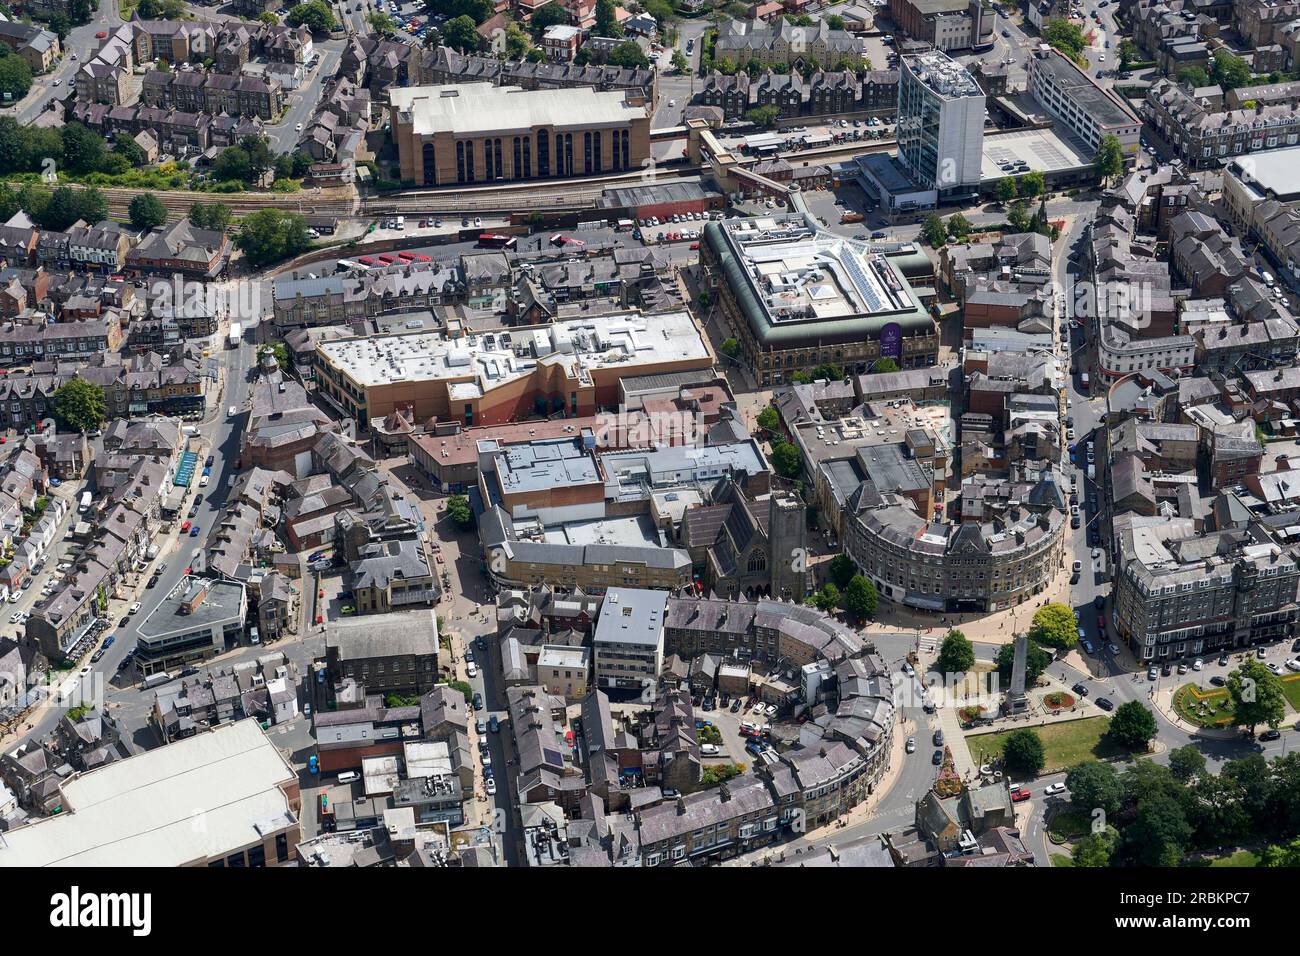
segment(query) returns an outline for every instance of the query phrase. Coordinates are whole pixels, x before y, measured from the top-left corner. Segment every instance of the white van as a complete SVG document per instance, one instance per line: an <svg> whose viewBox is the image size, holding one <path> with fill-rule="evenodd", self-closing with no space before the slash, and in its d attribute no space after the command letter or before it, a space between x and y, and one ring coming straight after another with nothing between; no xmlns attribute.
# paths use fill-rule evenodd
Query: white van
<svg viewBox="0 0 1300 956"><path fill-rule="evenodd" d="M341 785L346 784L350 784L360 780L361 776L357 771L346 771L339 774L336 781Z"/></svg>
<svg viewBox="0 0 1300 956"><path fill-rule="evenodd" d="M404 231L405 225L405 220L404 216L399 215L396 220L396 229L399 231Z"/></svg>

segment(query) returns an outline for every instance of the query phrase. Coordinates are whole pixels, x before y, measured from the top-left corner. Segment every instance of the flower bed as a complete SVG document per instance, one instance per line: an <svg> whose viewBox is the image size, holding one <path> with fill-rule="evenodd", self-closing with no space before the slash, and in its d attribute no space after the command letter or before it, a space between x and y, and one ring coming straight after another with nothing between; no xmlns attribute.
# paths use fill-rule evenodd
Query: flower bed
<svg viewBox="0 0 1300 956"><path fill-rule="evenodd" d="M1075 702L1075 698L1070 694L1065 692L1055 692L1044 696L1044 705L1052 709L1060 709L1074 706Z"/></svg>

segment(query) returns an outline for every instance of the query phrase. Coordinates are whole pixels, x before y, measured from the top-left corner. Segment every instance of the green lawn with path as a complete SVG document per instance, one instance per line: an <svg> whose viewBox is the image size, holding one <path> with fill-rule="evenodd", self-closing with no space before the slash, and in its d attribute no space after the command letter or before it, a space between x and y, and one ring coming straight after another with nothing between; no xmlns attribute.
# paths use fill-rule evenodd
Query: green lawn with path
<svg viewBox="0 0 1300 956"><path fill-rule="evenodd" d="M1217 688L1207 691L1190 682L1174 691L1173 700L1174 707L1180 718L1198 727L1224 727L1232 725L1235 721L1232 702L1226 689ZM1213 714L1203 716L1198 708L1202 702L1215 707Z"/></svg>
<svg viewBox="0 0 1300 956"><path fill-rule="evenodd" d="M1045 763L1042 773L1050 773L1068 768L1087 759L1106 759L1128 756L1130 752L1112 743L1105 735L1111 718L1099 716L1029 728L1038 734L1044 745ZM1014 730L985 734L968 734L966 740L972 759L979 765L987 763L990 758L1000 756L1007 736L1020 728Z"/></svg>

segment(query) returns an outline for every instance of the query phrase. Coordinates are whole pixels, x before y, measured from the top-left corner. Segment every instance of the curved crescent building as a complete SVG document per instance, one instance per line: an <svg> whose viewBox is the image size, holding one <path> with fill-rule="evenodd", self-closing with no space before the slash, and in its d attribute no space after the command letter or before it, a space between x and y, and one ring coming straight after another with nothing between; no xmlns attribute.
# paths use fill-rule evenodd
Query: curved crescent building
<svg viewBox="0 0 1300 956"><path fill-rule="evenodd" d="M798 214L709 222L701 248L702 261L714 281L720 304L737 333L745 359L763 388L787 383L793 373L828 364L863 373L878 358L891 357L904 369L936 364L939 344L938 327L909 284L906 273L930 270L929 258L909 244L871 245L820 229L812 217Z"/></svg>
<svg viewBox="0 0 1300 956"><path fill-rule="evenodd" d="M1057 473L1046 469L1034 481L976 480L962 485L962 520L958 524L933 519L920 513L912 499L889 490L887 473L864 480L846 502L844 549L885 598L904 605L936 612L991 612L1013 606L1044 590L1063 565L1067 521L1066 502Z"/></svg>

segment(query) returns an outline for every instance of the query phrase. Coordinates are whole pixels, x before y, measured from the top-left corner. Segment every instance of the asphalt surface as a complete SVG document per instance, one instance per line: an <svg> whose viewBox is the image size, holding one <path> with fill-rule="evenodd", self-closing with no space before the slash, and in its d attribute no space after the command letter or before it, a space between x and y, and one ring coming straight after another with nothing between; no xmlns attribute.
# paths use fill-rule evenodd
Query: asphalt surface
<svg viewBox="0 0 1300 956"><path fill-rule="evenodd" d="M163 532L155 539L161 548L156 563L166 562L167 566L155 588L145 588L147 573L138 576L139 586L134 599L142 604L141 612L131 616L127 626L106 632L115 634L115 642L82 682L84 687L88 680L97 698L101 692L108 707L138 704L142 698L152 699L152 694L127 676L131 669L118 675L118 666L138 637L138 626L166 597L184 576L192 554L201 545L212 522L225 504L235 461L239 458L242 425L246 417L243 413L233 419L226 414L229 404L244 409L250 392L249 371L254 367L256 347L248 334L238 349L223 349L221 336L217 335L213 353L226 370L226 385L221 395L210 399L208 416L199 425L201 436L209 443L208 452L213 455L212 480L207 488L199 489L196 478L193 491L205 494L194 522L201 530L200 536L192 537L172 533L177 539L174 545ZM38 739L52 731L64 712L60 707L47 707L26 736ZM125 612L116 608L109 614L111 622ZM267 652L263 647L249 649L252 655Z"/></svg>

